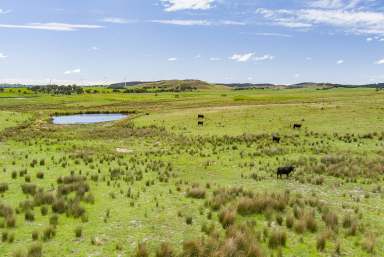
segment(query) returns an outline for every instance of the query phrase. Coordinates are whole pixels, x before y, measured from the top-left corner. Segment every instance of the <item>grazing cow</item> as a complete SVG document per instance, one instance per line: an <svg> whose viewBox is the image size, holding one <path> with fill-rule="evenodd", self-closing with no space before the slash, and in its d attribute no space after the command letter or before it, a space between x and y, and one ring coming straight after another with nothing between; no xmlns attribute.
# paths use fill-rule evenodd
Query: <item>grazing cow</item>
<svg viewBox="0 0 384 257"><path fill-rule="evenodd" d="M206 117L202 114L198 114L198 119L204 119Z"/></svg>
<svg viewBox="0 0 384 257"><path fill-rule="evenodd" d="M302 124L295 123L293 126L293 129L300 129L302 126Z"/></svg>
<svg viewBox="0 0 384 257"><path fill-rule="evenodd" d="M282 167L279 167L277 170L277 178L282 178L283 175L286 175L287 177L288 178L291 172L292 173L295 169L295 167L293 166L286 166Z"/></svg>
<svg viewBox="0 0 384 257"><path fill-rule="evenodd" d="M198 121L198 126L204 126L204 122L202 121Z"/></svg>
<svg viewBox="0 0 384 257"><path fill-rule="evenodd" d="M281 138L280 137L276 135L272 135L272 138L273 142L280 143Z"/></svg>

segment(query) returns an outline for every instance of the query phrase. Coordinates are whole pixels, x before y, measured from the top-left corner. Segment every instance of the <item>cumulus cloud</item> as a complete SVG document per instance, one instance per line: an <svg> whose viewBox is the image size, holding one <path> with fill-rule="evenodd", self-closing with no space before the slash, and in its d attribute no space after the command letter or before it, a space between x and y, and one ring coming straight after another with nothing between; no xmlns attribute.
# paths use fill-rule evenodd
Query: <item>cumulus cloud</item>
<svg viewBox="0 0 384 257"><path fill-rule="evenodd" d="M40 30L61 31L75 31L81 29L94 29L103 28L103 26L96 25L82 24L77 24L57 23L30 23L21 25L9 24L0 24L0 28L19 29L27 29Z"/></svg>
<svg viewBox="0 0 384 257"><path fill-rule="evenodd" d="M79 69L75 69L71 70L68 70L64 72L64 74L69 75L70 74L74 74L79 73L82 71Z"/></svg>
<svg viewBox="0 0 384 257"><path fill-rule="evenodd" d="M383 65L384 63L384 58L382 59L381 59L375 62L375 63L379 65Z"/></svg>
<svg viewBox="0 0 384 257"><path fill-rule="evenodd" d="M177 61L178 59L174 57L170 57L172 58L168 58L168 61L173 62Z"/></svg>
<svg viewBox="0 0 384 257"><path fill-rule="evenodd" d="M214 0L161 0L161 1L165 7L165 11L170 12L178 11L183 10L206 10L211 8L213 3L216 1Z"/></svg>
<svg viewBox="0 0 384 257"><path fill-rule="evenodd" d="M338 60L337 63L339 65L343 64L345 61L343 60Z"/></svg>
<svg viewBox="0 0 384 257"><path fill-rule="evenodd" d="M1 53L0 54L0 59L4 59L8 57L5 55L6 54Z"/></svg>
<svg viewBox="0 0 384 257"><path fill-rule="evenodd" d="M341 29L347 32L358 34L384 34L384 13L373 11L365 11L354 9L304 9L294 10L280 9L276 10L266 9L259 9L255 12L261 15L266 19L270 20L273 24L293 28L310 28L316 25L325 25Z"/></svg>

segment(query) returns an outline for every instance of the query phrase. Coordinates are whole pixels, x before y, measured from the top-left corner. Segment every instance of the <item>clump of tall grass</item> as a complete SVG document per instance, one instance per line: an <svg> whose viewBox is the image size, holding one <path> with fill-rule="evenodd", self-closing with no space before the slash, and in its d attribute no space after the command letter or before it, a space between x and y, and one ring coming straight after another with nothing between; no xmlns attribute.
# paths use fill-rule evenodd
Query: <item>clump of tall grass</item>
<svg viewBox="0 0 384 257"><path fill-rule="evenodd" d="M286 244L287 239L287 235L285 231L277 229L274 229L269 236L268 246L273 249L276 248L280 247L284 247Z"/></svg>
<svg viewBox="0 0 384 257"><path fill-rule="evenodd" d="M172 248L172 246L168 243L162 243L159 248L156 252L156 257L172 257L177 256Z"/></svg>
<svg viewBox="0 0 384 257"><path fill-rule="evenodd" d="M201 188L197 186L195 187L193 187L189 189L188 190L186 196L187 194L187 197L198 199L202 199L205 198L206 194L206 190L203 188Z"/></svg>
<svg viewBox="0 0 384 257"><path fill-rule="evenodd" d="M134 254L134 257L148 257L149 255L149 251L148 251L146 243L138 243L136 250Z"/></svg>

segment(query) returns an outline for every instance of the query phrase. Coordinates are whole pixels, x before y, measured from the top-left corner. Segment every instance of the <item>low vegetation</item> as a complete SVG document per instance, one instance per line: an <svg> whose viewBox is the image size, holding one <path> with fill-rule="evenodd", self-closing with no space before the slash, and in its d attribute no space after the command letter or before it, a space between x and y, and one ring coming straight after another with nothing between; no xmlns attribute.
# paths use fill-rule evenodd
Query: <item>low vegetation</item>
<svg viewBox="0 0 384 257"><path fill-rule="evenodd" d="M384 225L382 217L384 205L384 160L383 156L384 120L384 99L381 91L370 89L273 89L232 90L222 87L213 87L167 92L156 92L164 82L157 82L147 86L148 94L125 93L120 89L91 87L79 93L76 86L69 89L6 89L1 92L0 123L0 256L38 257L43 256L140 256L173 257L238 256L251 257L274 256L384 256ZM75 113L115 113L127 113L129 118L109 123L82 125L55 125L50 122L51 115ZM293 166L295 170L278 178L277 168ZM301 128L293 129L293 124L300 124ZM198 126L198 121L203 121L203 126Z"/></svg>

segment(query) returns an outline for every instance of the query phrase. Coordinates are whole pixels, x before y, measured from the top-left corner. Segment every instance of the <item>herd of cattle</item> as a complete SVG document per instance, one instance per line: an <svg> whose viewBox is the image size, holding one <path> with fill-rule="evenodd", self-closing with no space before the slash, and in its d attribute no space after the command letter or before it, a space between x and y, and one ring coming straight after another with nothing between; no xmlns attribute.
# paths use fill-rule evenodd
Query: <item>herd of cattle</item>
<svg viewBox="0 0 384 257"><path fill-rule="evenodd" d="M295 167L293 166L284 166L282 167L278 167L276 172L277 176L277 178L282 178L284 174L288 178L291 173L295 170ZM205 115L201 114L198 114L198 126L204 126ZM280 143L281 139L281 137L275 134L273 134L272 137L272 141L276 143ZM302 124L296 123L294 123L292 127L294 129L300 129L302 128Z"/></svg>

